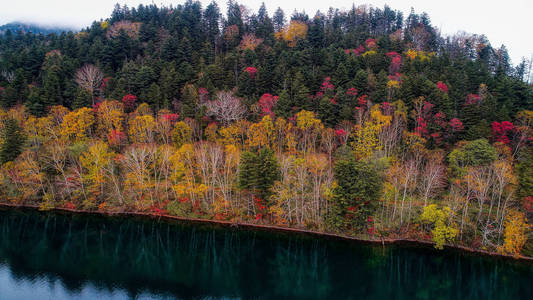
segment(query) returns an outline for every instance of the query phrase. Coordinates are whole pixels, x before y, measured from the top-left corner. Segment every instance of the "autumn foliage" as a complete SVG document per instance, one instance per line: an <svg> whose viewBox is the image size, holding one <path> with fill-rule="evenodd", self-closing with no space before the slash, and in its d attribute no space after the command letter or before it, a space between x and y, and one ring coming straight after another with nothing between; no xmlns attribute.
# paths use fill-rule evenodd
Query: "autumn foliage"
<svg viewBox="0 0 533 300"><path fill-rule="evenodd" d="M290 47L294 47L296 45L297 41L305 38L307 34L308 28L307 24L303 22L295 20L292 20L289 25L280 31L276 33L276 37L284 40L288 43Z"/></svg>
<svg viewBox="0 0 533 300"><path fill-rule="evenodd" d="M0 200L8 203L35 205L44 210L62 208L106 212L132 212L284 226L372 239L401 238L431 241L438 247L458 245L513 255L533 255L530 226L533 220L533 89L529 83L528 62L513 67L504 47L494 48L484 36L460 33L444 38L425 15L357 5L346 11L333 9L311 18L303 11L286 16L280 8L272 17L263 7L257 14L230 0L227 15L222 16L214 3L204 9L195 0L171 7L143 6L136 9L118 5L108 19L101 20L75 34L45 35L14 33L0 35Z"/></svg>

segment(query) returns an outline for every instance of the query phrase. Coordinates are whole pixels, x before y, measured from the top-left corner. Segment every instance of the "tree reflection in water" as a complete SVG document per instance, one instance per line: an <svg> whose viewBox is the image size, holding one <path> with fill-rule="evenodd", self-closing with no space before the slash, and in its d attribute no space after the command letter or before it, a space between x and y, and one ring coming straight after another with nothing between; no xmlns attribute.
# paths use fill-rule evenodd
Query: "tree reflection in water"
<svg viewBox="0 0 533 300"><path fill-rule="evenodd" d="M97 297L134 298L140 295L149 297L194 299L203 298L245 298L278 299L283 298L348 299L360 298L369 299L483 299L526 298L532 295L533 264L496 258L481 257L454 251L439 252L427 248L400 246L385 247L292 234L230 229L218 226L179 223L152 219L76 215L61 213L44 213L28 210L0 210L0 263L6 266L0 276L9 276L19 287L40 291L49 287L64 289L68 297L76 298L82 294ZM10 290L0 292L9 299Z"/></svg>

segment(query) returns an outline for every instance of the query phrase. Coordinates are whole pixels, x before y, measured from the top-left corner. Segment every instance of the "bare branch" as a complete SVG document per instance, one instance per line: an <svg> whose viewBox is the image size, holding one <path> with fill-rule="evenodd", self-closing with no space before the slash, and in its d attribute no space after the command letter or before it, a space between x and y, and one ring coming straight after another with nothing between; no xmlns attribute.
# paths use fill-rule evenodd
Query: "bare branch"
<svg viewBox="0 0 533 300"><path fill-rule="evenodd" d="M13 71L3 70L1 71L0 72L0 77L4 78L7 82L11 83L14 79L14 73Z"/></svg>
<svg viewBox="0 0 533 300"><path fill-rule="evenodd" d="M81 88L86 90L90 92L92 97L94 92L94 91L100 88L103 77L103 73L99 69L99 68L91 64L86 64L76 72L75 77L75 81ZM93 101L94 103L94 98Z"/></svg>
<svg viewBox="0 0 533 300"><path fill-rule="evenodd" d="M234 96L232 92L221 91L216 94L216 99L207 103L207 114L214 116L219 120L225 125L228 125L230 122L240 120L245 116L246 112L246 107L242 104L240 99Z"/></svg>

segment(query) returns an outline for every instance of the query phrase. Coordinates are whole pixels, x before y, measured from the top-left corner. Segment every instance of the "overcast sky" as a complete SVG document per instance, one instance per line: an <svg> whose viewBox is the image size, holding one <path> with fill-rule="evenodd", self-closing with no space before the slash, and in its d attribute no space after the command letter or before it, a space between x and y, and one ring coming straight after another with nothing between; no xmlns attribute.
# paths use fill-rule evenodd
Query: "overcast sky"
<svg viewBox="0 0 533 300"><path fill-rule="evenodd" d="M364 3L379 7L388 4L391 8L403 11L406 18L412 6L417 13L427 12L431 18L433 25L440 29L443 34L451 34L461 30L472 33L485 34L495 48L504 43L509 51L513 64L519 63L522 57L530 58L533 53L533 39L529 32L531 25L531 15L533 11L533 0L508 0L504 1L484 0L370 0L368 1L357 1L356 6ZM65 25L74 26L79 28L90 25L93 20L98 20L110 16L115 3L126 4L131 7L142 3L147 4L154 3L158 5L176 5L186 0L171 1L167 0L36 0L0 0L0 25L13 21L27 21L44 24ZM288 16L296 9L308 13L311 17L318 9L325 13L329 7L349 9L355 1L351 0L331 0L327 1L299 0L242 0L237 2L245 5L256 12L262 2L265 2L271 16L277 7L281 7ZM227 0L216 1L225 14ZM204 7L212 0L201 0Z"/></svg>

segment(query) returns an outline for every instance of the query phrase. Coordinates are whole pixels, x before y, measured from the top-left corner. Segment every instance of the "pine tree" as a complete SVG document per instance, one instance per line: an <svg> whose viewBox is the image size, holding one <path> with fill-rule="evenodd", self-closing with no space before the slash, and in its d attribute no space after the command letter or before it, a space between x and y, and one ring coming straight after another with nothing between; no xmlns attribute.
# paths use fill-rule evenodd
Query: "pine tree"
<svg viewBox="0 0 533 300"><path fill-rule="evenodd" d="M54 65L49 68L44 76L43 81L43 86L42 91L41 100L45 108L51 106L59 104L63 104L62 85L62 81L61 70L59 66Z"/></svg>
<svg viewBox="0 0 533 300"><path fill-rule="evenodd" d="M262 148L258 153L248 152L243 152L241 156L241 167L239 175L239 186L241 189L246 190L263 200L268 201L268 198L271 194L271 189L274 184L274 182L280 178L280 171L278 162L273 152L267 148Z"/></svg>
<svg viewBox="0 0 533 300"><path fill-rule="evenodd" d="M45 108L42 103L41 101L40 94L40 89L38 88L32 88L28 96L28 98L26 102L26 105L30 113L36 116L42 116L45 112Z"/></svg>
<svg viewBox="0 0 533 300"><path fill-rule="evenodd" d="M210 42L214 44L218 35L220 30L219 27L219 22L221 18L220 10L216 2L212 1L206 8L204 12L204 21L205 25L204 26L207 37Z"/></svg>
<svg viewBox="0 0 533 300"><path fill-rule="evenodd" d="M196 88L192 84L188 84L183 88L181 98L181 110L180 117L185 118L189 117L190 118L195 118L197 110L198 94Z"/></svg>
<svg viewBox="0 0 533 300"><path fill-rule="evenodd" d="M339 106L332 98L326 97L322 97L319 104L318 115L322 122L329 127L334 127L339 119Z"/></svg>
<svg viewBox="0 0 533 300"><path fill-rule="evenodd" d="M338 161L334 168L336 180L338 184L333 190L333 201L332 208L327 220L328 224L334 229L340 230L363 226L366 222L367 218L373 213L377 205L376 201L380 197L383 187L383 180L376 166L364 161L357 161L353 157ZM348 214L353 214L353 217L347 217Z"/></svg>
<svg viewBox="0 0 533 300"><path fill-rule="evenodd" d="M2 136L2 142L0 145L0 163L3 164L7 162L12 161L17 158L22 151L22 148L25 142L25 136L22 128L15 119L10 118L4 121L4 127L1 132Z"/></svg>
<svg viewBox="0 0 533 300"><path fill-rule="evenodd" d="M267 10L264 1L259 9L257 17L258 21L258 23L255 31L258 38L269 39L274 32L274 27L272 21L268 15L268 11Z"/></svg>
<svg viewBox="0 0 533 300"><path fill-rule="evenodd" d="M308 35L308 39L312 47L316 48L320 48L323 47L324 39L324 28L322 19L318 16L317 16L313 19L313 23L310 27Z"/></svg>
<svg viewBox="0 0 533 300"><path fill-rule="evenodd" d="M276 116L286 118L284 119L291 117L293 114L292 110L293 106L293 104L289 95L287 91L283 89L279 96L278 100L274 108L274 113L275 111Z"/></svg>
<svg viewBox="0 0 533 300"><path fill-rule="evenodd" d="M277 33L278 32L284 27L285 21L285 15L283 11L279 6L275 13L274 12L273 21L274 29Z"/></svg>
<svg viewBox="0 0 533 300"><path fill-rule="evenodd" d="M300 109L313 110L312 104L310 100L309 94L310 94L309 90L304 82L304 78L302 73L298 72L295 76L291 87L292 101L297 108Z"/></svg>
<svg viewBox="0 0 533 300"><path fill-rule="evenodd" d="M361 70L357 71L356 75L353 81L353 87L356 88L359 92L359 94L363 94L367 92L367 87L368 73L363 69L359 69Z"/></svg>
<svg viewBox="0 0 533 300"><path fill-rule="evenodd" d="M174 99L178 98L179 94L179 84L176 79L177 73L174 67L168 67L170 68L165 68L161 71L161 75L159 80L159 84L161 91L161 96L163 100L162 107L166 109L170 108L170 105Z"/></svg>
<svg viewBox="0 0 533 300"><path fill-rule="evenodd" d="M518 168L519 176L518 175L519 186L518 193L521 198L531 196L533 196L533 147L530 146L523 149L522 154Z"/></svg>
<svg viewBox="0 0 533 300"><path fill-rule="evenodd" d="M160 87L156 83L152 83L149 88L147 92L144 93L140 98L144 100L153 107L154 107L156 111L160 109L163 105L162 95Z"/></svg>

